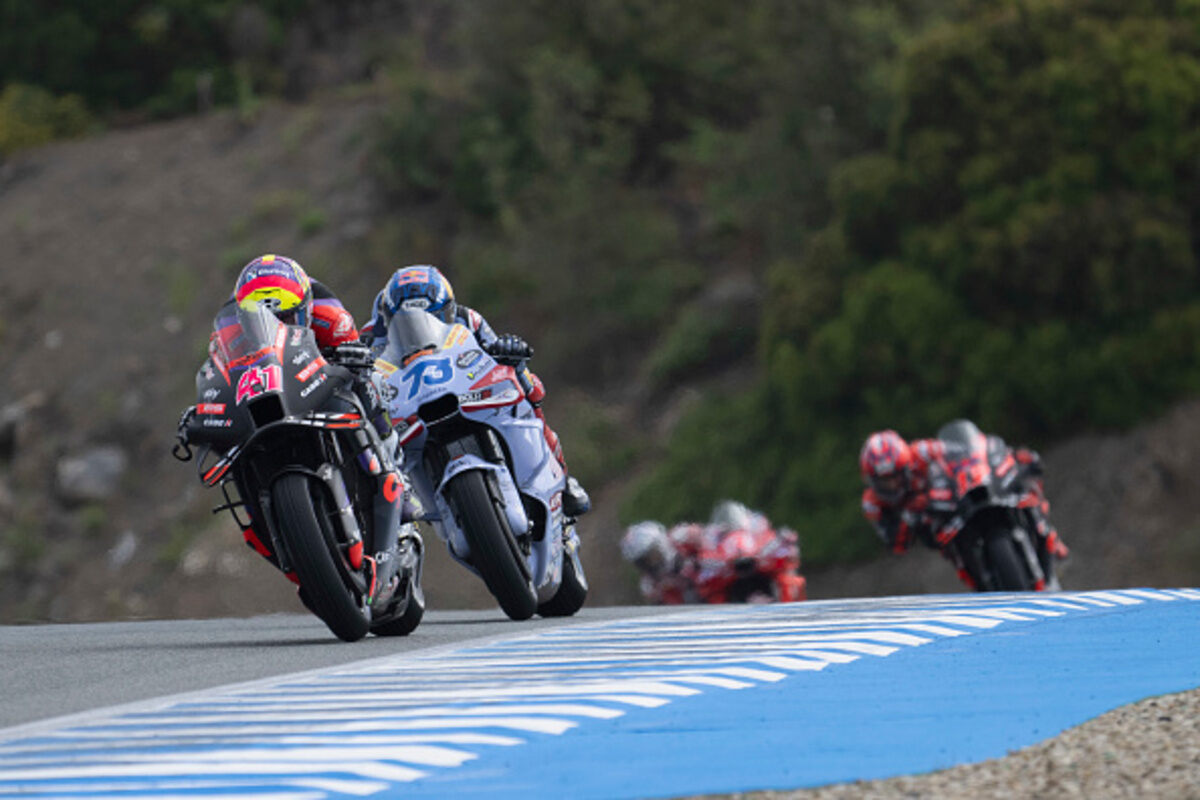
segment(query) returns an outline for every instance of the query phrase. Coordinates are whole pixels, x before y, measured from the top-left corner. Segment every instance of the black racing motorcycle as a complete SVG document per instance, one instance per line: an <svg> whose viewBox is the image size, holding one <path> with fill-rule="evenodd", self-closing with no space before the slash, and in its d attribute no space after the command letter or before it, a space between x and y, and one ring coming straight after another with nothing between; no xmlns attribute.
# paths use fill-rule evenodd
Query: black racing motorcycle
<svg viewBox="0 0 1200 800"><path fill-rule="evenodd" d="M1055 571L1053 558L1036 532L1036 525L1027 508L1035 499L1027 487L1022 469L1007 446L986 436L969 420L957 420L942 427L937 434L945 449L944 462L931 472L929 512L943 521L933 532L935 544L957 567L961 581L977 591L1003 591L1056 590L1060 587Z"/></svg>
<svg viewBox="0 0 1200 800"><path fill-rule="evenodd" d="M310 328L282 324L264 304L248 311L229 302L217 315L206 361L196 375L197 403L182 414L173 455L181 461L192 460L194 446L200 479L208 487L220 486L225 500L213 512L229 511L242 530L245 542L299 586L300 600L341 639L354 642L370 632L380 635L407 635L421 622L425 605L420 583L424 545L410 523L401 532L399 547L391 556L401 561L394 593L376 592L376 572L372 505L382 479L384 493L405 491L404 478L381 461L382 444L353 388L350 371L323 358Z"/></svg>

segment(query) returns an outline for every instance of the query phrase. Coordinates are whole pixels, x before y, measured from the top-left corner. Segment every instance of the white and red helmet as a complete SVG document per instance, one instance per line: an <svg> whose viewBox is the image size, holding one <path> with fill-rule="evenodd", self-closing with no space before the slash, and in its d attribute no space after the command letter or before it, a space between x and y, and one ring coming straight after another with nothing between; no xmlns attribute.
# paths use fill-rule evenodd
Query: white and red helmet
<svg viewBox="0 0 1200 800"><path fill-rule="evenodd" d="M658 577L671 570L674 563L674 549L669 540L666 529L662 524L654 521L642 521L629 526L621 540L620 545L623 558L633 564L642 572L653 577Z"/></svg>
<svg viewBox="0 0 1200 800"><path fill-rule="evenodd" d="M902 499L910 490L910 468L913 462L912 452L907 442L895 431L890 429L871 434L865 442L860 455L860 468L864 481L884 503L895 503Z"/></svg>

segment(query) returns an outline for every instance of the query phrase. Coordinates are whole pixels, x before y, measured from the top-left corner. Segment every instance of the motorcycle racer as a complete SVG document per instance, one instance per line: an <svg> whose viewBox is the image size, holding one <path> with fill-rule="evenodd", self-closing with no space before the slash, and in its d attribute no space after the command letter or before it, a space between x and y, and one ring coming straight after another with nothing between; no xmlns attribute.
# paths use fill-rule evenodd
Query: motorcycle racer
<svg viewBox="0 0 1200 800"><path fill-rule="evenodd" d="M352 389L361 401L370 421L383 442L365 462L376 461L367 472L375 475L376 488L373 513L376 535L376 552L371 557L375 572L370 604L383 608L399 587L399 551L402 527L418 515L396 460L398 438L380 396L379 388L371 379L372 353L360 340L353 316L327 286L311 278L297 261L281 255L266 254L250 260L241 270L230 298L218 313L217 329L211 334L214 341L227 327L237 325L237 309L266 305L282 323L310 327L324 359L349 371ZM416 531L408 530L403 533L414 549L423 555L423 546ZM185 412L182 430L189 412Z"/></svg>
<svg viewBox="0 0 1200 800"><path fill-rule="evenodd" d="M635 523L628 527L620 542L622 556L640 571L639 589L649 603L670 605L701 602L696 587L698 567L696 560L703 546L704 528L696 523L680 523L669 531L659 522L646 520Z"/></svg>
<svg viewBox="0 0 1200 800"><path fill-rule="evenodd" d="M452 286L439 269L430 265L413 265L398 268L375 298L370 321L362 329L362 337L375 355L381 354L387 345L387 329L392 316L399 310L421 309L446 323L460 323L472 332L481 349L503 364L515 367L527 397L543 427L546 442L565 473L568 471L559 438L546 421L542 406L546 393L541 380L527 368L526 361L533 356L533 348L522 338L514 334L497 335L481 314L473 309L456 302ZM563 513L570 517L578 517L590 510L590 497L574 477L568 475L562 503Z"/></svg>
<svg viewBox="0 0 1200 800"><path fill-rule="evenodd" d="M863 513L887 548L896 553L905 553L916 537L936 548L934 537L944 514L953 510L954 490L949 478L951 472L946 463L945 443L938 439L924 439L907 442L891 429L872 433L866 440L860 454L860 469L865 485L861 501ZM1048 518L1049 504L1044 495L1043 471L1039 454L1025 447L1011 448L999 436L989 435L986 442L988 451L1012 456L1020 467L1023 492L1019 506L1027 511L1037 535L1045 544L1045 553L1060 559L1066 558L1069 552Z"/></svg>
<svg viewBox="0 0 1200 800"><path fill-rule="evenodd" d="M806 599L806 581L798 574L799 546L795 532L785 527L776 530L765 516L736 501L722 500L716 504L707 525L684 521L667 530L660 522L642 521L629 526L621 540L621 551L624 558L635 565L641 574L640 590L647 601L660 604L780 601L787 602ZM734 559L727 548L733 540L730 536L746 536L735 546ZM751 596L743 596L742 590L746 584L756 589ZM744 583L752 575L757 575L765 582ZM738 564L745 557L756 564Z"/></svg>

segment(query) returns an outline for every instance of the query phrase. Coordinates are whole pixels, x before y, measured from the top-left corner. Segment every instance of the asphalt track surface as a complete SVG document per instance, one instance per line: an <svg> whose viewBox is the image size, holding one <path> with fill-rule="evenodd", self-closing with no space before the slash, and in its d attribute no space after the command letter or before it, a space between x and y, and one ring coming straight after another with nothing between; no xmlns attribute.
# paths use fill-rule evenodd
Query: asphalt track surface
<svg viewBox="0 0 1200 800"><path fill-rule="evenodd" d="M322 628L301 618L277 617L233 623L155 623L143 641L138 626L83 626L40 655L60 662L51 669L34 653L18 655L28 676L6 685L4 699L26 707L66 694L65 709L80 709L91 696L97 711L0 730L0 797L246 797L293 800L351 797L656 797L810 786L923 772L1003 756L1137 699L1200 687L1200 590L1134 590L1059 594L962 595L762 606L597 610L565 623L493 623L477 614L431 615L424 639L327 645ZM0 652L10 658L16 638L32 641L67 628L0 629ZM187 693L112 709L103 706L180 691ZM81 682L80 686L45 687L59 678ZM176 672L174 683L155 676L162 670ZM270 650L263 664L252 650ZM213 674L214 664L237 675ZM153 639L170 631L171 644Z"/></svg>
<svg viewBox="0 0 1200 800"><path fill-rule="evenodd" d="M312 615L281 614L241 619L180 620L85 624L0 626L0 729L49 718L224 685L494 637L527 634L556 627L663 613L659 607L585 608L572 619L538 619L517 623L509 620L498 610L428 612L418 629L409 637L370 637L352 644L340 642Z"/></svg>

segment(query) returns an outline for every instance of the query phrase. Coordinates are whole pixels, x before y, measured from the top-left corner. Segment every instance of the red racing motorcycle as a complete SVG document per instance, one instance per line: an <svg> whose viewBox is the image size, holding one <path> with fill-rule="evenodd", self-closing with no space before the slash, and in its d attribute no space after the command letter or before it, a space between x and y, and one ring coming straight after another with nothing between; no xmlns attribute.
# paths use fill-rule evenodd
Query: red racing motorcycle
<svg viewBox="0 0 1200 800"><path fill-rule="evenodd" d="M789 528L773 529L763 516L750 513L737 527L710 528L696 557L697 571L695 582L697 593L704 603L796 602L807 599L805 578L799 574L800 552L797 534Z"/></svg>
<svg viewBox="0 0 1200 800"><path fill-rule="evenodd" d="M959 420L944 425L937 434L945 447L945 456L931 466L928 510L933 521L932 542L957 568L960 579L975 591L1001 591L1056 590L1060 587L1054 568L1054 558L1043 539L1037 535L1037 525L1029 510L1042 499L1030 488L1022 468L1009 448L998 439L985 436L971 421Z"/></svg>

